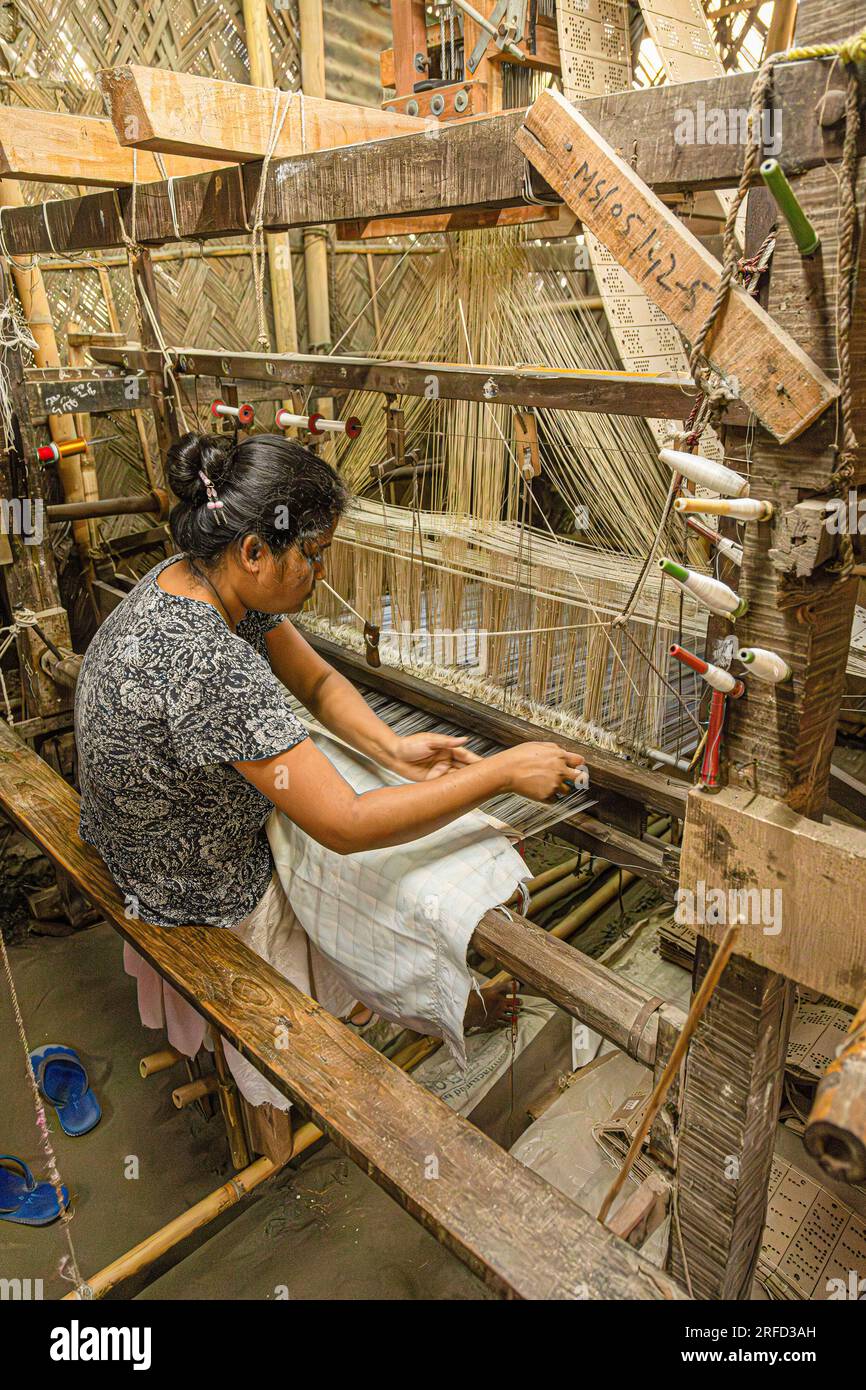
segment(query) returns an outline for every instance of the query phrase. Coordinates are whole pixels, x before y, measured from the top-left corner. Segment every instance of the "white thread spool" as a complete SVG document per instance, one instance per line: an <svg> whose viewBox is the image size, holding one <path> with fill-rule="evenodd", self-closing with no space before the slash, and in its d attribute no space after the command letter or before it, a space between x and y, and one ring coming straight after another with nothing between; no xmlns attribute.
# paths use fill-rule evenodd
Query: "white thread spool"
<svg viewBox="0 0 866 1390"><path fill-rule="evenodd" d="M706 487L725 496L736 497L747 496L749 491L748 479L723 465L699 455L662 447L658 457L675 472L690 480L697 485Z"/></svg>
<svg viewBox="0 0 866 1390"><path fill-rule="evenodd" d="M676 512L689 515L696 514L706 514L731 517L740 521L763 521L772 517L774 509L771 502L747 497L721 498L704 498L683 496L676 498L673 505Z"/></svg>
<svg viewBox="0 0 866 1390"><path fill-rule="evenodd" d="M748 604L727 585L711 577L696 573L669 559L659 559L658 564L660 569L717 615L733 618L739 617L747 610Z"/></svg>
<svg viewBox="0 0 866 1390"><path fill-rule="evenodd" d="M276 414L276 424L279 429L294 428L304 429L315 435L327 432L344 433L352 440L360 435L362 428L361 421L356 417L350 417L345 421L327 419L316 413L307 416L292 413L284 409L279 409Z"/></svg>
<svg viewBox="0 0 866 1390"><path fill-rule="evenodd" d="M792 669L779 655L771 650L755 647L745 647L738 650L738 658L746 667L749 674L775 684L787 681L792 678Z"/></svg>

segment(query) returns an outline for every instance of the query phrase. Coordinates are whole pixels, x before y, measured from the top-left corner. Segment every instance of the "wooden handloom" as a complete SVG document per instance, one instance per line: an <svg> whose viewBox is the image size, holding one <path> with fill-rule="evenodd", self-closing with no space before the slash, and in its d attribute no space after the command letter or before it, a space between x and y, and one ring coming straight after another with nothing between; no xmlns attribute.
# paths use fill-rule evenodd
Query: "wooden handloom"
<svg viewBox="0 0 866 1390"><path fill-rule="evenodd" d="M671 1254L674 1283L650 1269L597 1225L431 1099L225 935L213 965L189 960L202 928L166 934L126 918L100 861L76 840L74 792L0 725L0 794L5 811L37 841L146 958L385 1188L500 1292L516 1296L650 1296L747 1297L762 1228L794 980L857 1006L866 994L866 929L856 911L866 877L866 834L822 825L857 584L819 569L783 586L774 569L763 528L748 529L739 584L751 607L737 627L741 639L779 651L795 672L790 689L755 685L731 713L726 790L712 800L671 776L584 748L600 805L560 829L595 853L631 865L661 886L740 883L781 886L786 893L786 926L778 937L747 930L690 1048L680 1091L676 1175L682 1243ZM435 370L449 399L489 399L488 381L510 403L684 418L691 403L678 382L569 373L287 354L226 354L189 347L161 349L147 320L141 343L93 348L101 369L28 373L8 353L21 447L6 461L5 496L42 495L34 460L35 422L69 404L69 384L80 384L82 409L121 409L122 382L134 378L155 414L162 448L178 433L175 402L162 372L260 384L279 398L287 386L423 395L425 373ZM536 140L569 139L568 113L537 104L530 117L512 111L419 134L273 159L267 171L262 215L269 230L392 216L397 188L400 215L525 206L529 195L554 201L561 170L552 155L547 184L525 162ZM782 162L821 235L822 254L807 264L780 227L761 326L776 349L791 343L816 367L820 409L771 425L786 443L759 429L752 452L752 496L770 499L784 516L809 492L825 493L834 473L835 336L829 310L837 239L835 170L842 150L841 126L814 117L829 82L827 61L811 60L778 68L773 93L786 118ZM674 142L673 110L689 106L748 107L751 74L582 100L579 115L613 148L627 154L629 171L659 194L732 187L739 179L743 151L735 144L701 148ZM616 977L522 923L493 914L478 927L476 943L528 983L658 1071L682 1020L662 1005L634 1040L633 1024L648 1001L628 994ZM244 231L263 168L246 150L229 167L138 187L133 272L139 294L160 320L147 247L190 237L205 239ZM125 244L131 224L132 192L122 188L5 212L0 229L9 256L61 254ZM32 608L60 648L70 644L51 564L38 548L16 545L5 573L11 601ZM70 692L54 684L42 665L43 644L30 627L19 642L29 690L24 735L41 739L69 718ZM443 694L407 672L371 669L319 637L318 649L355 679L432 710L444 705ZM845 38L852 20L850 5L803 0L797 40ZM464 699L460 721L508 743L539 735L524 722ZM686 821L682 858L646 834L647 805ZM857 297L851 343L857 433L863 434L863 312ZM745 252L756 251L774 217L766 197L752 191ZM417 1136L454 1162L435 1185L419 1182ZM332 1090L324 1057L356 1099L369 1095L368 1124ZM296 1048L277 1054L267 1030L279 1013L292 1020ZM734 401L724 419L735 452L743 448L747 426L742 401ZM719 929L704 924L699 933L696 981L706 972ZM516 1218L501 1239L481 1202L484 1193ZM732 1153L739 1160L739 1181L724 1183L721 1166ZM751 403L767 395L754 365ZM188 154L208 157L193 128ZM864 463L857 460L849 485L864 482ZM843 904L833 900L836 882L847 884Z"/></svg>

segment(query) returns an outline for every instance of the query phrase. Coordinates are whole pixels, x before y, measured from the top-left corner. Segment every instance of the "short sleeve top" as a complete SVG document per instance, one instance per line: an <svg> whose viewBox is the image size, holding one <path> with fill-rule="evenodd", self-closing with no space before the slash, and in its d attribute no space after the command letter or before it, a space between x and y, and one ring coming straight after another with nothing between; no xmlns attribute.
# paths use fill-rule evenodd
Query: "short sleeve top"
<svg viewBox="0 0 866 1390"><path fill-rule="evenodd" d="M167 593L156 582L159 573L182 557L174 555L153 568L104 621L84 656L76 691L75 726L81 796L80 835L98 850L135 916L161 926L196 924L231 926L249 914L267 890L273 866L264 824L274 805L230 764L268 758L292 748L308 735L291 707L289 693L270 667L264 635L285 618L249 610L234 634L219 611L210 603Z"/></svg>

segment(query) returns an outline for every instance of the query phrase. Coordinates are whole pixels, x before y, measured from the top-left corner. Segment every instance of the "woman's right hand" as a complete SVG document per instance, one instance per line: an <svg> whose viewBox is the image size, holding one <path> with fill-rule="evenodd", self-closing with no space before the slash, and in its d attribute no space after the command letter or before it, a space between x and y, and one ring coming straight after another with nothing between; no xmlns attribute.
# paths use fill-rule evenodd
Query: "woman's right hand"
<svg viewBox="0 0 866 1390"><path fill-rule="evenodd" d="M502 760L506 781L506 789L537 801L549 801L558 793L570 793L573 789L574 770L584 765L585 759L578 754L570 752L551 742L527 742L508 749L494 756Z"/></svg>

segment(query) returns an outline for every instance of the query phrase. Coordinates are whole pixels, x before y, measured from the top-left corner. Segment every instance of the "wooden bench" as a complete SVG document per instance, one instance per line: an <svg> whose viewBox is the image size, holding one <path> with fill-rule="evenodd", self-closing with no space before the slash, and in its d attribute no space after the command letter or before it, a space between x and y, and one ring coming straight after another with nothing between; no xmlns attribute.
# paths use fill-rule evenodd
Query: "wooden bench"
<svg viewBox="0 0 866 1390"><path fill-rule="evenodd" d="M79 796L70 786L0 720L0 808L73 880L126 940L288 1098L399 1203L502 1297L545 1299L685 1298L678 1286L563 1195L438 1100L250 951L233 933L196 926L166 930L126 916L124 902L99 855L78 837ZM290 1046L277 1046L288 1031Z"/></svg>

